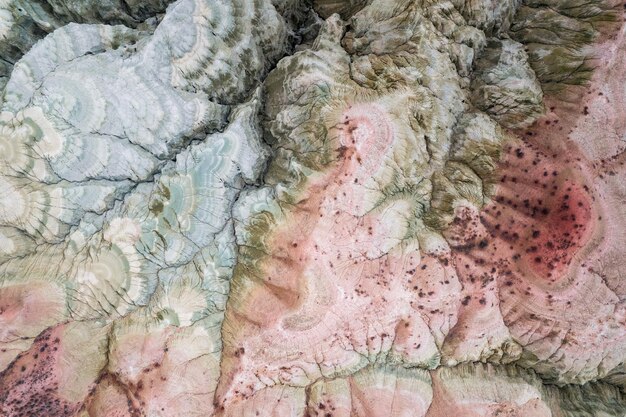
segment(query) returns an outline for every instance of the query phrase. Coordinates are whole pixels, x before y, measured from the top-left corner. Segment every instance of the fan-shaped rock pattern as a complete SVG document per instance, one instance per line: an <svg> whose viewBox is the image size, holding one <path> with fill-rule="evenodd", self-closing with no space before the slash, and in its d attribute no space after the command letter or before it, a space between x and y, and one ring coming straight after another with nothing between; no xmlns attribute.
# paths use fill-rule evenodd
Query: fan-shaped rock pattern
<svg viewBox="0 0 626 417"><path fill-rule="evenodd" d="M96 23L121 24L135 28L140 27L145 30L153 30L157 22L157 16L163 13L171 0L150 0L146 1L126 0L85 1L39 0L28 1L22 0L3 0L0 4L0 50L3 59L0 69L0 86L4 87L9 79L14 64L40 40L50 33L68 23L74 22L81 23Z"/></svg>
<svg viewBox="0 0 626 417"><path fill-rule="evenodd" d="M625 44L618 2L547 1L315 0L42 1L0 0L0 76L5 73L0 110L0 415L11 417L31 415L92 417L241 416L623 416L626 409L626 286L623 282L623 188Z"/></svg>

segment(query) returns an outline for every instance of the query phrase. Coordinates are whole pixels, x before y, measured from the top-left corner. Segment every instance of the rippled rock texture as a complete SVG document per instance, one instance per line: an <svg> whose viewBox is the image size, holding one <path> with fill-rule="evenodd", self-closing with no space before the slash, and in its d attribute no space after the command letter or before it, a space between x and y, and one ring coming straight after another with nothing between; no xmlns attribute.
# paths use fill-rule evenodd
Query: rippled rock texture
<svg viewBox="0 0 626 417"><path fill-rule="evenodd" d="M177 0L0 0L0 416L155 417L202 416L395 416L624 417L626 413L626 197L626 38L622 3L616 1L540 0Z"/></svg>

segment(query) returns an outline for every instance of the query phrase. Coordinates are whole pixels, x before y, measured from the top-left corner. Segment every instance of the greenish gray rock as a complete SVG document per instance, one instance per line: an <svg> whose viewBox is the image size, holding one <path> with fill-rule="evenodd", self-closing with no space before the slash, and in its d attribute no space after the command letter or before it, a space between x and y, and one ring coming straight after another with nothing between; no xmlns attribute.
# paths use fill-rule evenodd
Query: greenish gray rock
<svg viewBox="0 0 626 417"><path fill-rule="evenodd" d="M523 128L532 124L543 112L543 92L534 72L528 63L528 57L521 44L508 39L490 39L477 62L474 69L472 84L472 100L477 107L490 115L503 126L509 128Z"/></svg>

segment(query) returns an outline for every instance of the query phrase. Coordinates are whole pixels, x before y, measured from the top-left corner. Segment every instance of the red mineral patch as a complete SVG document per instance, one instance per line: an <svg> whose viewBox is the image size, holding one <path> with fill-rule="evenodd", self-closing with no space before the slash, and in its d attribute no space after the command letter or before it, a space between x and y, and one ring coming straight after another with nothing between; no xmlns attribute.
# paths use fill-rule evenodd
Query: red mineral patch
<svg viewBox="0 0 626 417"><path fill-rule="evenodd" d="M576 254L588 241L593 225L592 205L593 199L591 188L583 182L574 160L561 158L557 155L547 155L529 145L521 145L517 147L510 147L499 171L499 187L493 203L484 208L479 220L490 235L476 243L476 248L486 253L490 259L508 258L523 271L531 272L539 278L554 282L563 276Z"/></svg>
<svg viewBox="0 0 626 417"><path fill-rule="evenodd" d="M515 145L507 147L497 172L497 193L481 212L468 208L459 208L452 224L445 234L451 246L454 262L465 293L461 301L462 308L459 314L459 322L449 336L450 349L456 349L452 339L464 338L473 332L485 331L495 337L507 331L500 324L486 320L501 309L503 300L535 299L538 288L543 288L548 306L552 305L554 290L568 283L568 272L576 256L590 241L596 219L593 191L587 184L580 161L569 155L550 154L527 142L520 141ZM485 326L492 326L486 331Z"/></svg>
<svg viewBox="0 0 626 417"><path fill-rule="evenodd" d="M510 275L512 270L519 271L524 278L534 277L554 284L563 277L575 256L589 240L594 226L593 194L591 188L587 185L575 160L554 154L549 155L524 142L515 146L509 146L498 170L498 188L492 202L485 207L477 218L473 214L458 212L448 233L452 242L455 253L468 255L472 264L462 265L460 270L480 277L485 271L502 276ZM458 259L462 263L468 261Z"/></svg>
<svg viewBox="0 0 626 417"><path fill-rule="evenodd" d="M64 324L45 331L37 337L29 350L19 355L0 375L0 414L4 417L25 417L35 416L58 417L75 415L81 407L81 403L70 403L61 398L58 392L59 380L56 370L57 362L61 355L60 338Z"/></svg>

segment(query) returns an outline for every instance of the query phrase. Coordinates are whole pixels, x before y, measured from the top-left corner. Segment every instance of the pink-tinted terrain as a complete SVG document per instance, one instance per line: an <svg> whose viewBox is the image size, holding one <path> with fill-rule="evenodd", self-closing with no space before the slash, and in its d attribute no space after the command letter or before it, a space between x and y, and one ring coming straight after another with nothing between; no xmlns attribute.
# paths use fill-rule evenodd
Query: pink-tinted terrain
<svg viewBox="0 0 626 417"><path fill-rule="evenodd" d="M60 8L47 1L38 14L14 0L0 1L0 55L5 61L0 127L0 417L251 417L590 417L626 417L626 121L626 4L607 0L589 3L570 0L333 1L193 0L102 3L78 1ZM22 38L20 54L6 46Z"/></svg>

